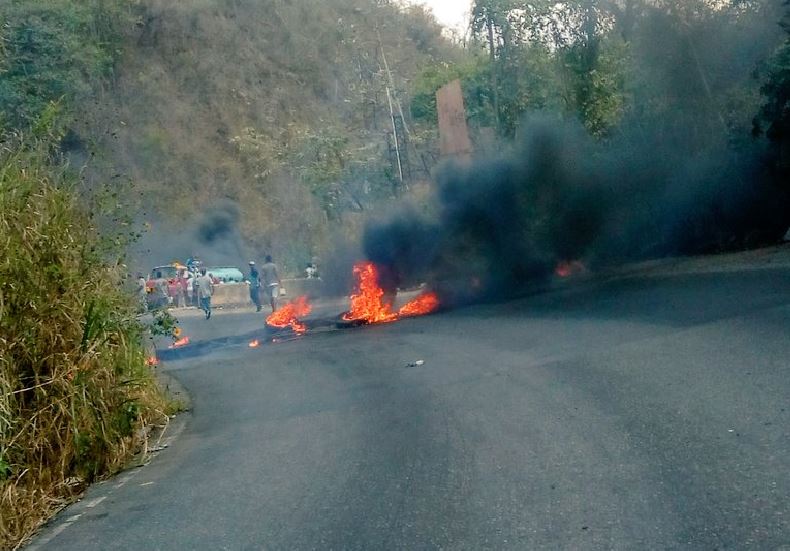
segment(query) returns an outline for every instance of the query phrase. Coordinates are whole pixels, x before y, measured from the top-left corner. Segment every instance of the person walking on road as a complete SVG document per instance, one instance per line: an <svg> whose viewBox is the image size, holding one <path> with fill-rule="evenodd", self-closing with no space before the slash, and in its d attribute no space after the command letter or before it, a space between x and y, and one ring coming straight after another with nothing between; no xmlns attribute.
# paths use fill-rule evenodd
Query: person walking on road
<svg viewBox="0 0 790 551"><path fill-rule="evenodd" d="M256 308L256 312L260 312L262 308L260 295L261 287L261 278L254 261L249 262L250 271L249 282L250 286L249 289L250 297Z"/></svg>
<svg viewBox="0 0 790 551"><path fill-rule="evenodd" d="M155 309L166 309L169 305L169 287L168 282L161 271L154 272L154 305Z"/></svg>
<svg viewBox="0 0 790 551"><path fill-rule="evenodd" d="M274 263L271 255L267 255L265 259L265 263L261 268L261 273L264 287L266 294L269 299L272 310L272 312L276 311L277 305L277 299L279 295L279 290L281 285L281 281L276 264Z"/></svg>
<svg viewBox="0 0 790 551"><path fill-rule="evenodd" d="M205 313L206 320L211 318L211 300L214 290L214 285L211 277L206 274L206 268L200 268L200 275L195 283L198 287L198 294L200 302L200 307Z"/></svg>
<svg viewBox="0 0 790 551"><path fill-rule="evenodd" d="M185 308L187 304L188 282L188 270L184 267L182 267L177 270L176 285L177 293L175 302L178 308Z"/></svg>

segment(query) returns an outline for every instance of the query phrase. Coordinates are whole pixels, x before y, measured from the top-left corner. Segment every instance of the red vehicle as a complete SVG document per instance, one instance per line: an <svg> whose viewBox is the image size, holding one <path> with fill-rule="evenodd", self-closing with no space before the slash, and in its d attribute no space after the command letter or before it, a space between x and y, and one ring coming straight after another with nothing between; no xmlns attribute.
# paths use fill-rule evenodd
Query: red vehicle
<svg viewBox="0 0 790 551"><path fill-rule="evenodd" d="M166 306L173 303L178 304L180 295L186 297L187 283L188 279L193 276L186 269L186 267L172 263L171 265L159 266L152 269L146 282L146 288L149 303L161 307ZM163 296L165 292L166 287L166 296Z"/></svg>

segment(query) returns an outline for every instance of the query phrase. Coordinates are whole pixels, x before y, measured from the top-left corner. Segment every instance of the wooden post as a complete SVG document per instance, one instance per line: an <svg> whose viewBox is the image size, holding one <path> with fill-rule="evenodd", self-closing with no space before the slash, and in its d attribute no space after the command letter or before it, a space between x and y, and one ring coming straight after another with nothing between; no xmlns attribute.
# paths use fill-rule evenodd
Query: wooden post
<svg viewBox="0 0 790 551"><path fill-rule="evenodd" d="M473 151L466 120L466 116L460 80L455 80L441 88L437 93L437 107L440 137L440 152L442 157L453 157L468 161Z"/></svg>

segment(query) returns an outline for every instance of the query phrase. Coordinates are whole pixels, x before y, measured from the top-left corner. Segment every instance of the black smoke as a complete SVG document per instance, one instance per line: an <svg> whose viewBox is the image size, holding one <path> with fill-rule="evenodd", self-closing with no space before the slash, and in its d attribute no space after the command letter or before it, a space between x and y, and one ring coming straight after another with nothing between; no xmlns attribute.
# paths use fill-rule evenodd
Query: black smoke
<svg viewBox="0 0 790 551"><path fill-rule="evenodd" d="M782 1L768 0L750 5L753 10L711 9L704 17L678 10L646 5L628 32L629 63L624 90L628 97L620 123L603 137L591 137L579 123L555 112L529 115L513 144L501 144L510 151L494 159L479 159L469 164L450 164L437 172L435 199L427 212L407 207L387 220L370 223L362 240L365 256L397 273L402 286L427 280L454 300L517 293L534 282L548 279L559 262L581 260L592 269L643 259L716 252L758 246L780 240L790 224L790 190L777 174L767 141L751 138L751 119L759 109L760 70L784 36L778 22L783 12Z"/></svg>
<svg viewBox="0 0 790 551"><path fill-rule="evenodd" d="M626 132L604 144L589 137L580 125L546 116L534 116L527 123L514 151L495 160L481 160L468 165L450 164L437 174L436 215L424 215L408 208L384 222L370 223L364 236L366 257L397 272L402 284L428 280L452 299L461 300L483 296L515 294L533 282L549 278L560 261L583 260L591 269L641 259L712 252L760 244L780 239L790 222L790 206L787 195L772 181L760 145L736 152L724 141L693 154L677 141L635 139Z"/></svg>
<svg viewBox="0 0 790 551"><path fill-rule="evenodd" d="M200 218L197 226L195 230L195 236L197 243L210 247L229 240L234 241L237 236L240 214L238 206L235 202L225 201L207 210Z"/></svg>
<svg viewBox="0 0 790 551"><path fill-rule="evenodd" d="M203 211L186 221L179 230L172 229L173 224L168 224L166 230L164 224L151 225L134 252L133 259L136 269L144 272L157 265L164 265L175 261L184 262L191 257L197 256L207 266L227 265L232 266L246 266L247 253L240 229L240 210L238 204L230 200L223 200L209 206Z"/></svg>

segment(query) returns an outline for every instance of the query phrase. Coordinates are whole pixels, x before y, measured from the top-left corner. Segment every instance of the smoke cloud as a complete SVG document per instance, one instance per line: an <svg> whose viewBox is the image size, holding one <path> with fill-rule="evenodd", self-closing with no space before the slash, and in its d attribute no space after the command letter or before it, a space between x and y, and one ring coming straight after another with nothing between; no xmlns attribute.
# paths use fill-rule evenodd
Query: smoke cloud
<svg viewBox="0 0 790 551"><path fill-rule="evenodd" d="M449 164L436 173L436 194L428 213L409 207L383 221L370 222L362 239L365 256L396 273L402 285L428 280L451 302L518 293L530 284L550 277L558 263L579 260L593 268L642 259L713 252L760 245L780 240L790 224L790 189L771 168L770 149L764 141L750 138L751 121L728 117L728 102L757 92L759 85L755 72L784 38L778 23L784 8L778 0L767 0L749 17L734 23L723 10L706 18L686 20L678 11L647 8L629 31L628 111L605 139L591 137L580 124L556 114L534 114L528 117L509 152L496 159L479 159L467 165Z"/></svg>
<svg viewBox="0 0 790 551"><path fill-rule="evenodd" d="M230 200L225 200L209 207L199 214L179 231L173 230L166 231L157 226L152 226L149 232L145 234L133 256L134 263L140 271L148 271L155 265L163 265L175 261L185 262L187 258L196 255L208 266L228 265L233 266L245 266L247 253L240 231L240 211L238 205Z"/></svg>
<svg viewBox="0 0 790 551"><path fill-rule="evenodd" d="M193 233L195 243L198 247L198 253L205 262L213 264L223 264L242 267L245 256L245 250L239 227L240 221L240 211L238 206L234 201L226 200L206 210Z"/></svg>
<svg viewBox="0 0 790 551"><path fill-rule="evenodd" d="M708 252L780 239L790 221L788 197L770 177L759 146L737 153L723 143L695 155L684 152L683 144L634 139L627 132L603 145L591 139L580 125L542 115L530 118L513 152L494 161L481 160L466 166L451 163L437 174L436 215L422 215L408 208L386 221L368 224L363 247L368 258L395 271L402 283L428 280L445 293L446 299L462 301L483 296L516 294L527 284L550 277L559 262L581 260L592 268L640 259Z"/></svg>

